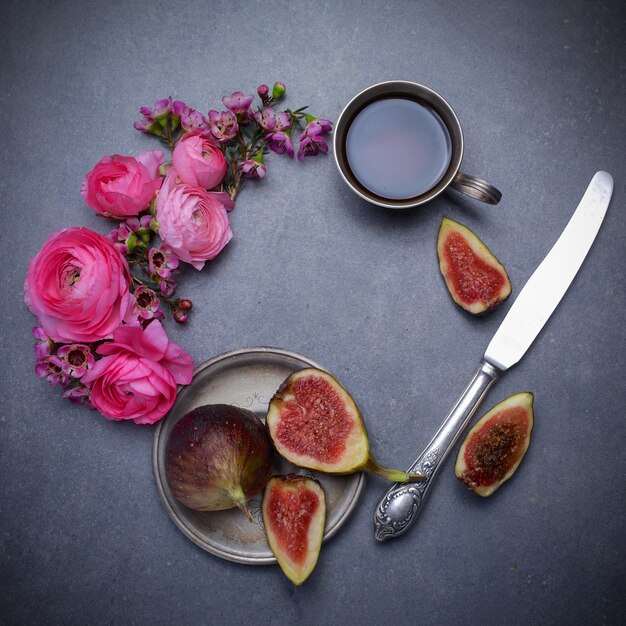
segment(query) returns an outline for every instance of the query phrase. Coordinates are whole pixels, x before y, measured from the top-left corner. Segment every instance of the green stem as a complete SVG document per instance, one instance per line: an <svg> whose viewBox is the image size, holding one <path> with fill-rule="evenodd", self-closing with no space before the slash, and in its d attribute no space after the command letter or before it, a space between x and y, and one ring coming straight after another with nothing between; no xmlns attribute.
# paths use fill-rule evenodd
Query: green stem
<svg viewBox="0 0 626 626"><path fill-rule="evenodd" d="M417 474L409 473L399 470L386 467L379 464L370 456L364 468L367 471L375 474L389 481L399 483L418 482L426 480L427 476L421 473Z"/></svg>
<svg viewBox="0 0 626 626"><path fill-rule="evenodd" d="M237 488L229 492L228 495L232 500L244 513L250 522L254 521L246 498L240 486L237 487Z"/></svg>

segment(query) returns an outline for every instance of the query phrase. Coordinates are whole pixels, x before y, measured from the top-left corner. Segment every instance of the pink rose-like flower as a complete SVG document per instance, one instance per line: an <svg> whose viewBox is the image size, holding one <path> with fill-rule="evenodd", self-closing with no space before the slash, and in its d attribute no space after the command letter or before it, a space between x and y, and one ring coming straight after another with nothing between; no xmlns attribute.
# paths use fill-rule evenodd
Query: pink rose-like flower
<svg viewBox="0 0 626 626"><path fill-rule="evenodd" d="M81 379L84 384L90 387L90 398L92 405L110 420L131 420L140 424L151 424L163 417L174 403L178 384L190 384L193 372L193 358L179 346L169 341L159 321L153 321L144 330L139 326L122 325L113 333L113 341L104 343L97 348L97 353L103 356Z"/></svg>
<svg viewBox="0 0 626 626"><path fill-rule="evenodd" d="M172 160L175 171L182 182L207 189L215 188L223 179L227 170L227 162L215 139L199 133L185 133L177 143L173 151Z"/></svg>
<svg viewBox="0 0 626 626"><path fill-rule="evenodd" d="M165 157L161 150L142 151L135 157L118 155L106 156L87 174L81 186L81 194L88 206L98 213L107 217L123 218L136 215L147 208L161 185L162 179L158 171Z"/></svg>
<svg viewBox="0 0 626 626"><path fill-rule="evenodd" d="M87 343L109 338L122 321L129 305L129 288L131 277L127 262L109 239L85 227L75 227L54 232L30 263L24 287L26 303L30 310L38 319L44 333L56 342L72 343L76 342Z"/></svg>
<svg viewBox="0 0 626 626"><path fill-rule="evenodd" d="M176 172L171 169L166 177L156 203L156 218L159 236L169 248L179 259L192 265L198 270L202 269L206 261L214 258L233 237L229 222L223 194L212 194L199 187L176 182Z"/></svg>

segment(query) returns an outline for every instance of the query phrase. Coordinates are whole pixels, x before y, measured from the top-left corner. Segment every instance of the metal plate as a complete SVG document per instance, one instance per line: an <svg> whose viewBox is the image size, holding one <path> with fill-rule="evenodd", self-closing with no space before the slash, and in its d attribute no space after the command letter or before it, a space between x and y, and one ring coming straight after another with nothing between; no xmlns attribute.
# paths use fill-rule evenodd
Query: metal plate
<svg viewBox="0 0 626 626"><path fill-rule="evenodd" d="M191 384L181 389L173 407L156 428L153 446L153 470L158 490L168 512L179 529L191 540L205 550L224 559L249 564L270 564L276 561L268 546L263 526L261 510L261 493L250 500L254 523L250 523L239 509L214 512L200 512L189 509L178 502L172 495L167 483L164 464L165 448L171 429L182 416L197 406L215 403L233 404L252 411L264 420L268 403L282 382L293 372L306 367L324 368L301 355L275 348L260 347L238 350L220 355L197 367ZM273 473L282 474L292 472L301 473L317 478L325 492L327 511L324 542L334 536L349 516L357 502L365 482L364 473L342 476L333 476L299 469L278 456Z"/></svg>

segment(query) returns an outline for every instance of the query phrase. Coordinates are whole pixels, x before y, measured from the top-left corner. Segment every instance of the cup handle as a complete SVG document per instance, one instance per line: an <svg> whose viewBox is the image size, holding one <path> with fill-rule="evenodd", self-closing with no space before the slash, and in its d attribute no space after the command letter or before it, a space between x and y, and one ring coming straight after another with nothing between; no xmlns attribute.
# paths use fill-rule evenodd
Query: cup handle
<svg viewBox="0 0 626 626"><path fill-rule="evenodd" d="M451 182L449 186L466 195L486 203L495 205L498 204L502 197L502 193L495 187L483 180L477 177L458 172Z"/></svg>

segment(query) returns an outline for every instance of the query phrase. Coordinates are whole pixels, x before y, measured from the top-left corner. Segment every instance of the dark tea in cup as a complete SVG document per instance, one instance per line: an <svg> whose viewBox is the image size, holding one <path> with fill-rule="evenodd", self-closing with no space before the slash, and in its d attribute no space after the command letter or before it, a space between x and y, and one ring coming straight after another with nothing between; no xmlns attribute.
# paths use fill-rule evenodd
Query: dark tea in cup
<svg viewBox="0 0 626 626"><path fill-rule="evenodd" d="M348 103L340 115L334 130L334 153L339 172L352 191L373 204L394 209L401 209L415 207L431 200L449 187L487 203L497 204L501 198L499 190L479 178L459 172L464 150L463 132L453 108L437 93L425 86L407 81L388 81L370 86L358 94Z"/></svg>
<svg viewBox="0 0 626 626"><path fill-rule="evenodd" d="M452 152L451 138L446 126L435 111L411 99L390 97L372 102L357 113L348 128L345 145L347 161L354 176L366 189L379 196L391 199L407 199L417 197L431 189L443 178L450 164Z"/></svg>

